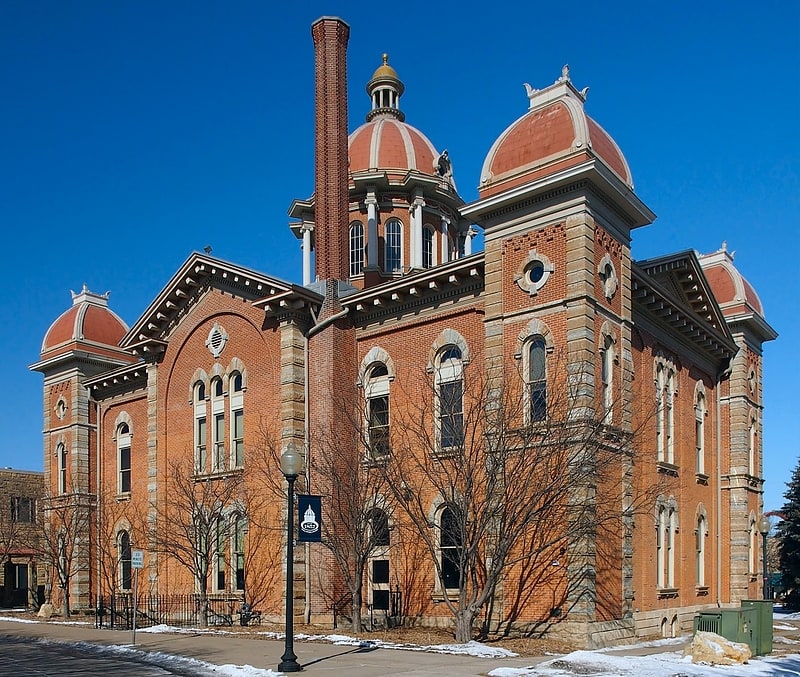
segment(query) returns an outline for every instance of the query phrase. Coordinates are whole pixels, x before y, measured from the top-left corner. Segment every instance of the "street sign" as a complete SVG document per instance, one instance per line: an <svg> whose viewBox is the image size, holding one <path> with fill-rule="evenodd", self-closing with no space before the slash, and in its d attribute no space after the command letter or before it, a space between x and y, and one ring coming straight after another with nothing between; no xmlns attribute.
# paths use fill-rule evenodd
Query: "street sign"
<svg viewBox="0 0 800 677"><path fill-rule="evenodd" d="M143 569L143 564L144 552L141 550L131 550L131 565L133 569Z"/></svg>

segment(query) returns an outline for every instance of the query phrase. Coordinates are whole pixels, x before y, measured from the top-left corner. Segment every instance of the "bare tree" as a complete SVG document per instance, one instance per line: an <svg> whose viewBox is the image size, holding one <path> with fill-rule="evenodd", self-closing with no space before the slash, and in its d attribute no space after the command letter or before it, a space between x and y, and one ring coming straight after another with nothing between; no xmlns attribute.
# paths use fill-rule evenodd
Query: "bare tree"
<svg viewBox="0 0 800 677"><path fill-rule="evenodd" d="M112 595L117 591L130 589L130 580L123 580L131 575L130 566L130 549L137 544L145 545L147 535L145 518L138 504L132 501L119 501L114 490L107 488L99 494L97 499L96 542L96 557L99 587L98 594L107 594ZM127 534L127 543L121 543L120 539L121 530ZM123 566L128 561L128 567Z"/></svg>
<svg viewBox="0 0 800 677"><path fill-rule="evenodd" d="M199 619L202 628L208 625L208 599L209 577L212 570L213 556L217 553L220 542L227 542L230 537L231 513L246 514L245 506L241 502L243 495L243 481L241 472L234 471L214 476L195 475L191 464L177 462L169 466L167 484L168 490L160 501L151 507L155 514L155 520L149 522L149 541L154 551L171 557L190 573L198 597Z"/></svg>
<svg viewBox="0 0 800 677"><path fill-rule="evenodd" d="M47 594L48 602L53 603L54 599L53 584L59 590L62 615L67 618L71 612L70 601L71 583L78 574L88 574L90 564L89 555L89 541L90 525L95 506L94 496L76 491L72 491L63 495L46 494L43 498L42 520L37 529L30 531L27 546L36 551L46 564L49 579Z"/></svg>
<svg viewBox="0 0 800 677"><path fill-rule="evenodd" d="M465 369L456 387L443 387L436 372L421 374L393 408L392 449L385 462L377 465L401 515L406 536L422 542L435 569L435 594L454 615L456 641L470 641L477 618L484 612L483 635L494 617L497 594L502 586L503 613L494 620L497 629L509 629L533 594L551 596L551 609L578 607L587 577L596 575L597 560L618 561L623 549L620 541L615 553L605 553L597 546L603 531L624 535L635 508L631 480L635 431L610 425L622 417L622 402L614 403L598 415L580 379L570 378L566 364L552 367L551 373L565 375L558 383L528 383L514 370L502 366L494 373Z"/></svg>

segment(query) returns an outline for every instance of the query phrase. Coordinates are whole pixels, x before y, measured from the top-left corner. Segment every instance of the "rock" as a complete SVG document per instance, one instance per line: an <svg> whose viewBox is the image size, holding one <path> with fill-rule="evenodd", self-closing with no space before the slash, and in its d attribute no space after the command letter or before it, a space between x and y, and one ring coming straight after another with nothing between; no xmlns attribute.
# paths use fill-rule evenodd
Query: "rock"
<svg viewBox="0 0 800 677"><path fill-rule="evenodd" d="M747 663L752 655L749 645L731 641L715 633L709 632L697 631L691 643L685 650L685 655L691 655L693 663L703 663L713 665L733 665Z"/></svg>
<svg viewBox="0 0 800 677"><path fill-rule="evenodd" d="M54 609L53 605L49 603L44 603L46 604L42 604L38 612L37 611L37 616L43 618L48 619L54 614Z"/></svg>

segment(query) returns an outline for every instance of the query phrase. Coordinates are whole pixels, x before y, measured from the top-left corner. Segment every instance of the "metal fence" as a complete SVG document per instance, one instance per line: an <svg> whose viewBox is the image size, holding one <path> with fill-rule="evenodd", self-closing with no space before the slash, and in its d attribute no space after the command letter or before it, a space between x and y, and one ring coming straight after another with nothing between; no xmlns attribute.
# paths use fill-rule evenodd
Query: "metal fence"
<svg viewBox="0 0 800 677"><path fill-rule="evenodd" d="M181 627L201 627L204 615L208 626L229 626L240 619L240 614L242 601L238 598L230 599L208 598L204 604L197 595L138 595L136 602L136 626L140 628L163 624ZM133 624L134 608L133 596L128 594L99 597L96 609L96 628L131 629Z"/></svg>

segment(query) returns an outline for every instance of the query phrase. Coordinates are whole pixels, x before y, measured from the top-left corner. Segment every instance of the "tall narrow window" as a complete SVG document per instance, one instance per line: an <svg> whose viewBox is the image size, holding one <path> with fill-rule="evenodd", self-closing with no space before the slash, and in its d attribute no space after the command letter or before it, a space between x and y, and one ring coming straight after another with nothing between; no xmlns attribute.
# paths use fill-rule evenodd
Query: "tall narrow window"
<svg viewBox="0 0 800 677"><path fill-rule="evenodd" d="M671 505L663 505L658 509L657 526L657 588L662 589L671 589L675 587L675 535L677 531L677 514L675 508Z"/></svg>
<svg viewBox="0 0 800 677"><path fill-rule="evenodd" d="M458 510L451 506L447 506L440 512L440 560L442 584L443 588L450 590L460 589L462 580L461 571L461 559L463 548L463 538L461 524Z"/></svg>
<svg viewBox="0 0 800 677"><path fill-rule="evenodd" d="M226 551L225 553L227 537L225 526L221 518L217 520L214 530L214 559L215 591L225 591L227 582L226 578L227 570Z"/></svg>
<svg viewBox="0 0 800 677"><path fill-rule="evenodd" d="M666 438L666 461L671 464L675 462L674 455L674 373L670 369L667 373L665 400L665 422L666 426L665 430Z"/></svg>
<svg viewBox="0 0 800 677"><path fill-rule="evenodd" d="M373 459L378 459L386 456L390 452L389 427L389 378L386 364L379 363L371 368L365 391L367 403L368 442L370 453Z"/></svg>
<svg viewBox="0 0 800 677"><path fill-rule="evenodd" d="M244 420L243 403L244 397L243 378L241 373L235 372L231 377L230 381L231 437L231 456L232 467L239 468L244 466Z"/></svg>
<svg viewBox="0 0 800 677"><path fill-rule="evenodd" d="M132 590L132 553L130 537L128 531L121 531L118 536L118 541L120 588L123 590Z"/></svg>
<svg viewBox="0 0 800 677"><path fill-rule="evenodd" d="M451 345L440 354L437 373L438 389L439 432L440 450L461 446L463 440L463 373L462 354L459 348Z"/></svg>
<svg viewBox="0 0 800 677"><path fill-rule="evenodd" d="M207 470L207 430L206 407L206 390L205 385L201 380L195 383L193 391L194 393L194 426L195 448L195 470L197 474L204 474Z"/></svg>
<svg viewBox="0 0 800 677"><path fill-rule="evenodd" d="M751 419L748 431L748 474L752 476L756 476L756 423L755 419Z"/></svg>
<svg viewBox="0 0 800 677"><path fill-rule="evenodd" d="M424 268L429 268L436 264L434 257L435 253L434 242L434 232L432 228L428 226L425 226L422 231L422 264Z"/></svg>
<svg viewBox="0 0 800 677"><path fill-rule="evenodd" d="M364 228L361 222L355 221L350 226L350 276L357 276L363 274L364 254Z"/></svg>
<svg viewBox="0 0 800 677"><path fill-rule="evenodd" d="M604 339L603 347L601 353L601 366L602 400L603 423L607 425L613 425L613 404L614 400L613 385L613 365L614 361L613 346L613 338L607 335Z"/></svg>
<svg viewBox="0 0 800 677"><path fill-rule="evenodd" d="M369 568L369 585L371 593L371 599L374 610L390 611L390 567L389 554L390 536L388 518L385 511L375 507L369 512L368 517L371 550Z"/></svg>
<svg viewBox="0 0 800 677"><path fill-rule="evenodd" d="M529 416L531 423L545 420L547 413L547 391L546 368L546 345L544 339L540 336L535 336L528 346L528 384Z"/></svg>
<svg viewBox="0 0 800 677"><path fill-rule="evenodd" d="M124 423L119 426L117 433L118 478L118 493L129 493L131 490L131 436L128 424Z"/></svg>
<svg viewBox="0 0 800 677"><path fill-rule="evenodd" d="M198 474L206 473L207 464L207 425L206 416L196 418L196 429L195 433L196 441L196 470Z"/></svg>
<svg viewBox="0 0 800 677"><path fill-rule="evenodd" d="M707 530L706 519L704 515L700 515L697 522L696 543L696 578L698 587L705 587L705 541Z"/></svg>
<svg viewBox="0 0 800 677"><path fill-rule="evenodd" d="M385 272L399 272L402 268L402 226L400 222L396 220L391 220L386 224L385 233Z"/></svg>
<svg viewBox="0 0 800 677"><path fill-rule="evenodd" d="M695 406L695 425L696 459L696 472L700 474L705 474L705 425L706 407L705 396L702 391L698 391Z"/></svg>
<svg viewBox="0 0 800 677"><path fill-rule="evenodd" d="M758 559L758 539L759 535L755 518L752 514L749 521L748 557L749 573L753 576L757 575L758 571Z"/></svg>
<svg viewBox="0 0 800 677"><path fill-rule="evenodd" d="M237 514L233 516L233 567L235 570L235 580L236 590L245 590L245 554L244 550L245 544L245 520L241 515Z"/></svg>
<svg viewBox="0 0 800 677"><path fill-rule="evenodd" d="M656 417L657 460L671 464L675 462L674 455L674 416L675 372L673 367L663 362L658 362L656 370L657 404Z"/></svg>
<svg viewBox="0 0 800 677"><path fill-rule="evenodd" d="M67 450L64 444L59 444L56 452L58 467L58 493L62 495L67 494L67 478L68 456Z"/></svg>
<svg viewBox="0 0 800 677"><path fill-rule="evenodd" d="M213 423L212 434L212 472L217 472L225 469L226 465L225 458L225 413L224 392L221 378L215 378L212 382L212 399L211 399Z"/></svg>

